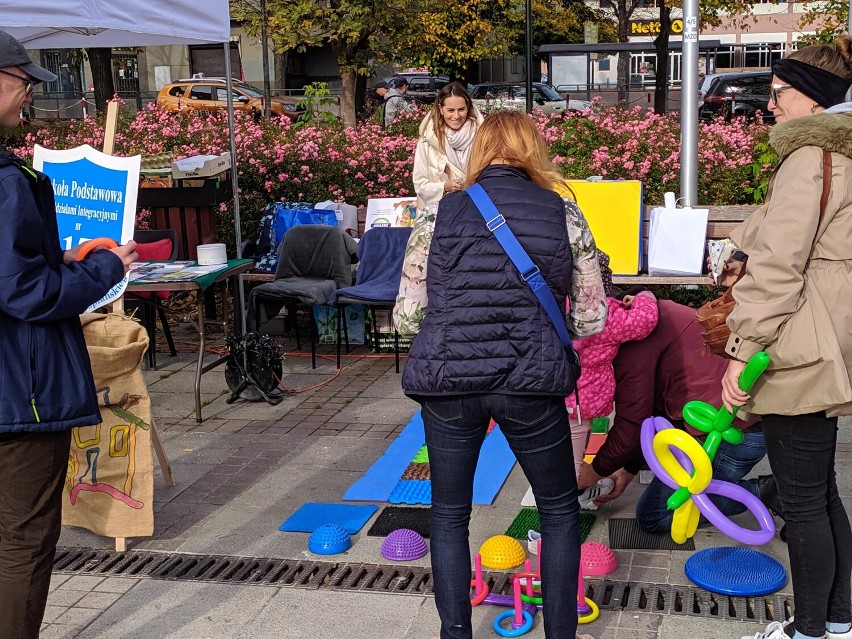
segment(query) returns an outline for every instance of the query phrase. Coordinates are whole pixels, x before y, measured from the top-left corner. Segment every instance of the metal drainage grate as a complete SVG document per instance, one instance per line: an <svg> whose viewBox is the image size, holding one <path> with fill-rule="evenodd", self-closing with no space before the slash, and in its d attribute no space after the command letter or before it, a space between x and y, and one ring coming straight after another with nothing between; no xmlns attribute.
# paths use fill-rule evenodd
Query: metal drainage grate
<svg viewBox="0 0 852 639"><path fill-rule="evenodd" d="M136 551L121 552L75 548L59 548L53 566L54 572L100 576L123 576L169 580L246 584L415 595L432 595L432 576L429 568L357 563L349 563ZM790 618L793 613L791 595L781 594L749 598L720 595L692 586L596 580L586 580L586 594L604 611L623 611L670 615L679 615L763 623ZM511 573L487 572L483 576L493 593L511 594Z"/></svg>

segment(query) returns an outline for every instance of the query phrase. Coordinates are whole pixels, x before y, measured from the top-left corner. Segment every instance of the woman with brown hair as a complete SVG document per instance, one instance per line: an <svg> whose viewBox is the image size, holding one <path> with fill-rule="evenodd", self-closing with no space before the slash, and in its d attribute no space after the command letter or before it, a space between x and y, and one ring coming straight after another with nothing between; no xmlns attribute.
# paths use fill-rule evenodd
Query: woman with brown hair
<svg viewBox="0 0 852 639"><path fill-rule="evenodd" d="M852 568L852 529L838 493L834 465L839 415L852 415L852 303L852 104L842 102L852 80L852 37L842 36L835 47L820 45L806 47L774 63L769 107L777 119L769 139L782 160L771 180L766 203L732 234L732 239L748 257L745 274L732 288L735 305L726 321L732 332L725 349L731 359L722 382L722 397L727 407L743 405L748 412L762 416L767 453L775 477L786 524L795 606L795 620L772 623L757 639L852 638L852 594L849 587ZM751 396L739 390L738 379L750 356L765 350L771 357L770 367L755 385Z"/></svg>
<svg viewBox="0 0 852 639"><path fill-rule="evenodd" d="M423 212L431 205L435 205L445 194L463 188L473 138L482 121L482 116L474 106L466 88L460 82L451 82L440 90L430 111L421 123L419 130L419 138L415 152L412 176L415 192L418 198L418 209Z"/></svg>
<svg viewBox="0 0 852 639"><path fill-rule="evenodd" d="M541 518L543 552L541 568L545 635L548 639L575 639L577 620L577 583L579 560L579 510L575 475L570 462L572 447L565 397L574 391L578 371L575 352L564 347L547 312L488 227L467 191L447 193L438 206L425 281L403 283L401 299L416 301L397 305L394 318L401 332L417 333L402 377L404 393L421 403L431 470L432 500L430 527L434 588L441 624L441 639L471 639L470 568L471 560L468 536L475 468L490 419L496 420L532 486ZM535 265L562 310L570 302L564 321L573 336L589 336L602 330L606 317L604 290L594 240L579 207L551 190L560 173L549 161L547 148L533 121L523 113L507 111L490 115L479 129L471 150L467 185L480 184ZM421 268L420 255L407 254L405 268Z"/></svg>

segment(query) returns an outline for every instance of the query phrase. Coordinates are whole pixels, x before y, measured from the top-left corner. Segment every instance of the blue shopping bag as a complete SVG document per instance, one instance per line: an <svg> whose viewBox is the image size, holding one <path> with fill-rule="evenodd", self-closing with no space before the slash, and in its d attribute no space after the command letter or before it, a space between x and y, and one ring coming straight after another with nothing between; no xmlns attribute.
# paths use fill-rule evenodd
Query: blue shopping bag
<svg viewBox="0 0 852 639"><path fill-rule="evenodd" d="M287 231L300 224L319 224L337 226L336 214L334 210L317 209L313 208L313 204L301 202L278 202L267 205L259 227L257 246L258 251L255 263L257 269L275 273L278 262L278 249Z"/></svg>

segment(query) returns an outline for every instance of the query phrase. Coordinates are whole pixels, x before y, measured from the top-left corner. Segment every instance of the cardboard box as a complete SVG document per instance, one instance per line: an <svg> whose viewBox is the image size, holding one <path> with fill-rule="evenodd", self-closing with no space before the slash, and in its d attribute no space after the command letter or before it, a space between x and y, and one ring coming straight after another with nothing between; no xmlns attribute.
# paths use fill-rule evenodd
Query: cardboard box
<svg viewBox="0 0 852 639"><path fill-rule="evenodd" d="M217 156L212 155L208 156L196 156L177 161L172 163L172 178L177 179L201 178L214 176L231 168L231 157L230 153L224 153Z"/></svg>
<svg viewBox="0 0 852 639"><path fill-rule="evenodd" d="M149 188L170 188L173 186L172 181L172 177L169 175L142 175L140 183L140 188L144 189Z"/></svg>
<svg viewBox="0 0 852 639"><path fill-rule="evenodd" d="M375 227L404 227L413 226L417 214L416 197L405 197L401 198L369 198L367 204L367 213L365 231Z"/></svg>

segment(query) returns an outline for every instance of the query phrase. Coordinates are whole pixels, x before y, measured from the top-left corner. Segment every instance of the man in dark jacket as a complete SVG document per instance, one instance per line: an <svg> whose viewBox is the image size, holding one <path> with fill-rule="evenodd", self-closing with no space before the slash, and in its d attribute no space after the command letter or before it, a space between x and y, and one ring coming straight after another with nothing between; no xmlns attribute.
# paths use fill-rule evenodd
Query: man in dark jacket
<svg viewBox="0 0 852 639"><path fill-rule="evenodd" d="M37 639L47 599L52 565L61 524L62 491L67 470L72 427L97 424L101 421L88 355L78 315L120 281L136 256L133 242L109 251L99 251L77 263L75 250L63 251L59 240L52 186L48 177L36 171L5 149L0 148L0 303L0 509L0 639ZM32 88L40 82L56 80L54 74L31 62L22 44L5 32L0 31L0 126L17 126L20 109L31 102Z"/></svg>
<svg viewBox="0 0 852 639"><path fill-rule="evenodd" d="M373 87L367 90L364 103L361 114L361 120L369 120L380 106L384 104L384 96L389 90L389 84L384 81L380 81Z"/></svg>
<svg viewBox="0 0 852 639"><path fill-rule="evenodd" d="M598 498L595 503L603 503L619 497L645 464L640 442L642 421L651 416L663 416L677 427L684 427L682 408L689 400L701 400L721 407L721 381L728 360L710 354L702 355L702 329L695 316L695 309L667 300L660 300L658 325L646 339L622 344L614 363L616 381L615 414L612 429L591 464L584 464L578 484L582 491L603 477L611 477L616 485L612 493ZM743 443L736 446L723 442L716 454L713 465L715 478L739 484L762 499L775 513L781 515L774 478L770 475L748 480L743 479L766 454L763 435L759 427L736 419L734 423L745 430ZM672 516L665 503L672 491L655 478L637 504L637 523L648 532L667 532L671 528ZM744 512L745 507L731 500L713 497L714 501L727 516Z"/></svg>

